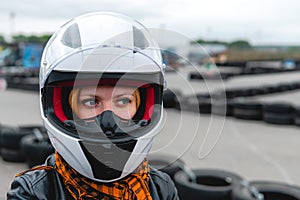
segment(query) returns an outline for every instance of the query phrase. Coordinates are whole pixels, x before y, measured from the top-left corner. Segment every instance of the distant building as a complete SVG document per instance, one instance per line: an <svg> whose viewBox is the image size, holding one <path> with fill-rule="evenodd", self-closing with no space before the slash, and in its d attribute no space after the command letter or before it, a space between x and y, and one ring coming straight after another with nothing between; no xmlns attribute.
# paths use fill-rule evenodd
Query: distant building
<svg viewBox="0 0 300 200"><path fill-rule="evenodd" d="M209 62L215 62L221 60L223 61L221 62L226 62L227 58L225 53L227 49L227 47L226 45L218 44L192 44L190 47L188 55L188 58L192 63L201 64Z"/></svg>
<svg viewBox="0 0 300 200"><path fill-rule="evenodd" d="M258 51L275 52L273 53L280 52L284 52L288 51L291 47L289 46L269 45L257 45L259 46L254 46L254 49Z"/></svg>

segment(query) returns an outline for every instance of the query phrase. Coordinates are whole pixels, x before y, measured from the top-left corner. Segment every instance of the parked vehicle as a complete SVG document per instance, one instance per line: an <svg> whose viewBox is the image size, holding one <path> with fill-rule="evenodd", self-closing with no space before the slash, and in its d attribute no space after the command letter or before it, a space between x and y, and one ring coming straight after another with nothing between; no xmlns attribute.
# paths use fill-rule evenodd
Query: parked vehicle
<svg viewBox="0 0 300 200"><path fill-rule="evenodd" d="M42 55L43 47L43 45L38 43L21 43L17 44L12 44L8 46L1 52L0 53L0 74L7 77L14 76L21 76L25 77L30 76L37 76L39 71L40 60Z"/></svg>

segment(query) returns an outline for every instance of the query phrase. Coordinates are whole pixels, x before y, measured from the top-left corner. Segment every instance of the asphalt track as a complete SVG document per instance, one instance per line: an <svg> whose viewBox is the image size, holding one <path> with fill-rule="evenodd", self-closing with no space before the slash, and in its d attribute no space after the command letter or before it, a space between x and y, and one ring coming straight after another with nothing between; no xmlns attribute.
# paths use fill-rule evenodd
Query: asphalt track
<svg viewBox="0 0 300 200"><path fill-rule="evenodd" d="M183 112L173 109L165 109L166 120L161 132L156 138L154 142L151 154L170 154L183 159L189 168L215 168L229 170L239 174L248 180L274 180L286 183L300 185L300 127L287 125L281 126L268 124L262 121L253 121L239 120L235 118L200 114L193 112ZM8 89L7 91L0 93L0 123L6 125L41 125L42 121L40 117L38 95L36 92ZM25 163L11 163L3 161L0 157L0 174L1 179L0 188L0 199L5 199L5 195L15 174L28 168Z"/></svg>

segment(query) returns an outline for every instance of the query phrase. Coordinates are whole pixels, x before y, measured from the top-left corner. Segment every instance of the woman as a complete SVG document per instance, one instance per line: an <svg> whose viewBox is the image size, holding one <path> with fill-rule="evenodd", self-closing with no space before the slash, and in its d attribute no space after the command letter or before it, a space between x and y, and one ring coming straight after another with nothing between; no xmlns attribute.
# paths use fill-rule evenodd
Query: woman
<svg viewBox="0 0 300 200"><path fill-rule="evenodd" d="M159 132L163 124L162 95L165 84L164 70L159 49L147 30L139 23L125 16L109 13L92 13L75 18L64 25L51 37L44 50L41 63L40 80L41 96L40 94L41 114L50 139L56 151L55 155L50 156L43 166L39 166L17 175L7 195L8 199L145 199L178 199L177 192L169 176L149 167L146 157L151 147L154 136Z"/></svg>

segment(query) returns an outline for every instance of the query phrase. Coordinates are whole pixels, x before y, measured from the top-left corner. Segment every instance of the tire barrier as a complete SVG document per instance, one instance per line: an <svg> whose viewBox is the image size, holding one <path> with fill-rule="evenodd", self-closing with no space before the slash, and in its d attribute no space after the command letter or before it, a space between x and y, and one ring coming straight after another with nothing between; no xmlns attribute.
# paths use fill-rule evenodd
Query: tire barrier
<svg viewBox="0 0 300 200"><path fill-rule="evenodd" d="M212 109L211 110L210 96L220 96L223 98L225 94L227 101L230 99L234 99L238 97L246 97L263 95L267 94L271 94L286 91L295 90L300 88L300 81L293 81L294 79L292 77L291 82L287 82L271 84L265 86L241 87L237 88L235 84L234 87L226 89L225 93L224 95L224 91L213 91L212 94L204 94L209 97L207 98L198 97L198 102L200 113L210 114ZM196 101L189 97L183 97L179 90L171 90L167 89L164 93L163 98L165 108L175 108L179 109L179 104L183 107L182 110L196 110L194 106L197 106L197 101ZM32 90L36 91L39 90L38 85L38 77L28 77L24 78L20 77L16 77L7 80L10 87L28 90ZM234 112L230 112L232 109L232 105L228 103L226 116L232 116ZM240 79L237 83L241 83ZM290 74L286 77L289 78ZM215 113L218 114L218 112Z"/></svg>
<svg viewBox="0 0 300 200"><path fill-rule="evenodd" d="M300 107L296 107L295 110L295 116L294 121L295 125L300 126Z"/></svg>
<svg viewBox="0 0 300 200"><path fill-rule="evenodd" d="M175 108L179 100L178 99L181 95L180 91L176 90L177 91L173 91L169 89L168 89L164 91L163 96L163 106L166 108Z"/></svg>
<svg viewBox="0 0 300 200"><path fill-rule="evenodd" d="M20 149L13 149L5 148L1 148L1 155L3 160L9 162L25 162L25 157L23 153Z"/></svg>
<svg viewBox="0 0 300 200"><path fill-rule="evenodd" d="M288 200L300 200L300 187L283 183L276 182L272 181L252 181L254 182L250 182L250 185L254 187L263 195L264 199L265 200L283 200L281 199Z"/></svg>
<svg viewBox="0 0 300 200"><path fill-rule="evenodd" d="M288 73L282 78L274 75L278 83L269 82L273 77L266 76L267 81L262 80L265 76L252 79L245 78L248 80L246 81L260 82L265 85L259 86L257 84L253 84L253 86L241 87L243 86L237 87L243 81L238 79L237 81L232 80L231 84L227 84L226 91L219 91L215 90L210 94L197 95L197 98L188 96L182 96L180 91L175 89L173 90L166 90L163 96L164 108L175 108L179 110L191 111L195 112L196 111L202 114L213 114L231 116L241 119L258 120L262 120L268 123L275 124L286 124L288 125L293 124L300 125L300 115L291 114L295 112L291 111L290 113L286 112L283 114L279 111L270 111L262 110L262 116L260 117L259 105L255 106L255 110L244 108L240 108L240 105L235 105L235 99L242 97L262 97L263 95L279 93L296 90L300 89L300 82L295 79L298 72L294 72L297 74ZM9 87L21 89L38 91L39 89L37 77L12 77L7 80ZM225 106L224 103L218 104L218 96L224 100L225 94L227 102ZM237 75L242 74L246 74L246 71L239 73L233 73ZM231 72L224 69L226 76ZM211 97L214 97L214 101L211 100ZM264 107L265 103L261 103ZM290 79L290 82L285 81ZM1 136L0 138L0 145L1 143ZM214 102L214 105L210 104Z"/></svg>
<svg viewBox="0 0 300 200"><path fill-rule="evenodd" d="M148 160L150 165L156 169L157 169L166 173L174 180L174 176L177 172L181 171L185 171L187 174L191 171L186 167L186 165L183 160L174 156L163 154L159 154L161 155L151 155L147 157Z"/></svg>
<svg viewBox="0 0 300 200"><path fill-rule="evenodd" d="M2 132L6 132L11 129L13 129L13 127L0 124L0 149L1 151L2 141ZM0 150L0 154L1 156L1 152Z"/></svg>
<svg viewBox="0 0 300 200"><path fill-rule="evenodd" d="M263 96L267 93L276 93L276 87L269 86L258 88L248 88L245 90L235 89L231 89L225 92L221 91L216 92L211 95L205 94L200 94L195 97L190 96L186 97L182 96L176 106L177 109L195 112L198 111L205 114L212 114L230 116L240 119L251 120L261 120L271 124L288 125L296 125L300 126L300 106L296 99L298 99L300 95L300 91L287 92L283 94L275 94ZM245 98L253 96L253 98ZM227 95L225 99L225 95Z"/></svg>
<svg viewBox="0 0 300 200"><path fill-rule="evenodd" d="M210 99L198 97L198 99L197 97L198 103L199 113L203 114L207 114L211 113L211 101Z"/></svg>
<svg viewBox="0 0 300 200"><path fill-rule="evenodd" d="M287 114L289 113L282 115L277 115L277 113L264 113L263 120L268 123L272 124L285 125L289 125L294 124L294 115L293 113Z"/></svg>
<svg viewBox="0 0 300 200"><path fill-rule="evenodd" d="M20 126L18 127L9 127L2 129L0 137L1 137L1 145L0 143L1 151L1 155L3 160L11 162L22 162L26 161L24 153L21 149L20 147L20 143L22 138L27 135L32 134L36 131L41 132L45 132L45 131L44 127L38 126Z"/></svg>
<svg viewBox="0 0 300 200"><path fill-rule="evenodd" d="M269 86L264 86L267 88L268 94L272 94L275 93L280 92L280 88L276 85L267 85Z"/></svg>
<svg viewBox="0 0 300 200"><path fill-rule="evenodd" d="M270 94L277 93L285 91L289 91L293 86L289 87L280 85L273 85L257 87L233 88L229 88L225 90L227 91L216 91L212 93L212 97L213 96L217 99L226 97L227 101L228 99L232 99L240 97L249 97L265 95ZM291 85L295 85L299 83L291 83ZM295 90L300 88L296 88L292 90Z"/></svg>
<svg viewBox="0 0 300 200"><path fill-rule="evenodd" d="M195 96L183 97L178 101L175 107L178 110L187 111L198 112L204 114L210 114L212 105L211 104L211 99L206 96L202 96L200 95L196 97Z"/></svg>
<svg viewBox="0 0 300 200"><path fill-rule="evenodd" d="M274 124L287 125L294 124L295 112L295 111L294 107L287 103L281 103L277 102L279 103L265 104L263 106L263 120L268 123Z"/></svg>
<svg viewBox="0 0 300 200"><path fill-rule="evenodd" d="M214 101L214 104L212 106L212 114L214 114L224 116L233 116L233 101L232 99L228 99L225 103L224 101L219 102L218 100Z"/></svg>
<svg viewBox="0 0 300 200"><path fill-rule="evenodd" d="M27 77L14 77L16 78L11 78L7 80L7 81L8 88L20 89L24 90L35 91L39 91L39 88L38 77L31 78Z"/></svg>
<svg viewBox="0 0 300 200"><path fill-rule="evenodd" d="M263 111L266 112L276 113L280 114L284 114L294 112L294 107L289 104L290 103L280 102L275 102L277 103L264 104L263 107Z"/></svg>
<svg viewBox="0 0 300 200"><path fill-rule="evenodd" d="M183 171L178 171L174 176L174 182L178 191L180 199L185 200L195 199L216 200L286 200L300 200L300 187L293 185L272 181L248 181L239 175L235 173L223 170L215 169L196 169L191 171L196 175L194 181L191 180L188 174Z"/></svg>
<svg viewBox="0 0 300 200"><path fill-rule="evenodd" d="M53 153L55 151L49 139L47 134L35 132L34 134L27 135L23 137L20 144L20 148L24 155L29 168L31 168L34 166L43 164L47 157Z"/></svg>
<svg viewBox="0 0 300 200"><path fill-rule="evenodd" d="M234 187L232 191L232 200L264 200L263 194L259 192L257 188L252 185L246 180L242 180L239 184Z"/></svg>
<svg viewBox="0 0 300 200"><path fill-rule="evenodd" d="M250 68L248 69L247 70L245 66L243 66L244 69L243 70L239 70L240 72L238 73L222 72L222 70L220 70L220 74L218 74L214 76L208 76L202 75L198 72L192 72L189 74L189 78L191 79L204 80L222 77L223 80L228 78L232 78L236 76L253 75L272 74L278 73L282 73L294 71L299 71L300 69L298 68L296 68L292 70L283 69L279 68L278 69L274 68L258 67L260 66ZM234 70L232 71L235 71L242 67L241 66L237 66L236 68L238 69ZM221 65L216 65L219 66L219 69L222 69Z"/></svg>
<svg viewBox="0 0 300 200"><path fill-rule="evenodd" d="M260 103L253 101L238 100L233 103L233 116L239 119L257 120L261 120L262 118L262 106Z"/></svg>
<svg viewBox="0 0 300 200"><path fill-rule="evenodd" d="M177 188L180 199L185 200L195 199L216 200L232 200L232 192L234 188L241 184L244 179L240 176L234 173L228 171L215 169L197 169L192 171L195 175L195 182L192 182L188 175L183 171L177 172L174 176L175 184Z"/></svg>
<svg viewBox="0 0 300 200"><path fill-rule="evenodd" d="M233 73L227 73L229 72L223 73L217 73L213 75L210 75L200 74L197 72L193 72L189 74L189 79L194 80L192 79L201 80L208 80L219 79L221 78L223 80L230 78L234 76L240 75L241 74Z"/></svg>

